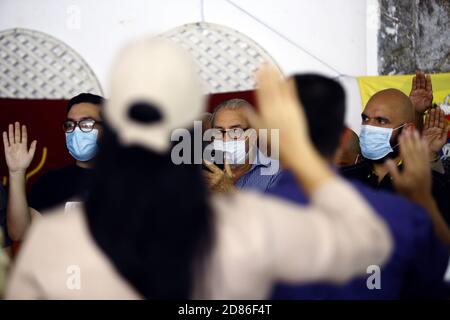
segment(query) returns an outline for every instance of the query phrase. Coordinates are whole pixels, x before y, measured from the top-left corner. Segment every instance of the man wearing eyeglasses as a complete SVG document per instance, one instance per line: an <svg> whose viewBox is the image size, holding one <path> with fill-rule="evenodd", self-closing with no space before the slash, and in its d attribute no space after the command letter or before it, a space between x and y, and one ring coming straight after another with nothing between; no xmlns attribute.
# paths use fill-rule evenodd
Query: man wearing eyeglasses
<svg viewBox="0 0 450 320"><path fill-rule="evenodd" d="M204 177L210 189L214 191L222 192L226 192L234 188L243 189L255 189L264 192L277 183L280 171L278 161L267 157L258 149L258 136L257 131L250 127L246 114L246 109L252 109L253 107L250 103L242 99L232 99L221 103L215 109L211 119L211 126L214 131L212 146L216 153L222 155L225 159L215 159L214 163L205 160L206 171L204 169Z"/></svg>
<svg viewBox="0 0 450 320"><path fill-rule="evenodd" d="M7 225L8 233L12 240L17 241L21 240L31 222L32 217L39 215L43 211L59 204L82 200L84 192L88 191L88 186L92 172L95 157L102 134L101 109L104 99L99 96L87 93L82 93L69 100L67 107L67 118L62 124L62 131L66 138L66 146L70 154L75 160L75 164L60 169L47 172L34 183L27 199L25 186L26 178L26 171L32 160L36 149L37 140L33 141L28 150L27 139L27 130L25 125L20 126L18 122L9 125L8 132L3 133L5 156L9 171L9 188L7 212Z"/></svg>

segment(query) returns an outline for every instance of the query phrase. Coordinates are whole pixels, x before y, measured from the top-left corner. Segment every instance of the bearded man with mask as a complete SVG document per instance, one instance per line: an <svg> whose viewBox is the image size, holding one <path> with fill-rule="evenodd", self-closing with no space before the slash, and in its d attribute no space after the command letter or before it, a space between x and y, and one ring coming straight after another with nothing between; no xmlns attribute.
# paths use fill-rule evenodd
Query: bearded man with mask
<svg viewBox="0 0 450 320"><path fill-rule="evenodd" d="M409 97L397 89L387 89L379 92L372 96L368 102L362 114L362 124L361 131L359 136L361 152L364 159L360 164L342 169L342 174L347 178L359 180L368 185L376 189L385 190L396 192L392 182L392 178L389 174L389 167L393 167L397 166L399 170L402 170L402 160L399 150L398 144L398 139L402 131L408 128L415 127L415 109ZM443 216L449 226L450 222L450 202L448 196L450 189L450 185L444 175L432 170L432 189L433 195Z"/></svg>
<svg viewBox="0 0 450 320"><path fill-rule="evenodd" d="M280 176L279 161L268 157L258 148L258 135L255 129L251 128L247 118L248 110L254 107L244 99L232 99L223 102L216 107L212 115L211 120L212 134L210 134L214 139L210 146L216 153L216 161L213 163L205 159L205 165L204 176L209 187L212 191L226 192L233 188L244 189L252 189L265 192L276 184Z"/></svg>
<svg viewBox="0 0 450 320"><path fill-rule="evenodd" d="M97 95L86 93L82 93L69 100L67 107L67 118L62 124L62 130L66 138L66 146L70 154L75 160L75 164L59 169L46 172L34 183L27 199L26 192L26 171L32 160L36 149L37 140L32 141L29 149L27 143L27 130L24 124L21 128L20 123L10 124L8 133L4 132L3 136L5 151L5 156L9 171L9 188L7 212L7 228L10 238L15 241L19 241L24 237L33 217L38 216L45 210L60 204L75 201L79 201L83 199L93 172L94 159L98 149L98 143L101 139L102 135L101 106L104 102L103 98Z"/></svg>

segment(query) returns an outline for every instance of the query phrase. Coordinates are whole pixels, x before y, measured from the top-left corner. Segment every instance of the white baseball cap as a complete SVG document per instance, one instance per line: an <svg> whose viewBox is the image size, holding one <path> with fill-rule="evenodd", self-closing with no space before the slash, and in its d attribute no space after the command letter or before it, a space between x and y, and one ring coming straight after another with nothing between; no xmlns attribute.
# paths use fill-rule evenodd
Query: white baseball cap
<svg viewBox="0 0 450 320"><path fill-rule="evenodd" d="M176 44L160 38L148 38L130 44L121 51L113 66L110 78L109 98L104 109L104 116L107 122L116 133L122 145L135 145L147 148L160 153L164 153L168 151L171 145L170 136L174 129L192 127L193 121L198 119L205 110L205 100L194 60L186 50ZM133 116L133 109L137 106L152 116L139 119Z"/></svg>

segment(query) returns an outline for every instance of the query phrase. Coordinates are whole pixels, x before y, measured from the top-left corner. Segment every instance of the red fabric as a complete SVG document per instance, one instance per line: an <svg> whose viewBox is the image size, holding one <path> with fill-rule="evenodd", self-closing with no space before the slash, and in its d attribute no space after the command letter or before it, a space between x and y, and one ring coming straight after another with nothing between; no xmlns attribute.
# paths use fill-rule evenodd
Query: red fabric
<svg viewBox="0 0 450 320"><path fill-rule="evenodd" d="M256 99L254 95L254 91L244 91L240 92L233 92L216 94L209 96L208 103L208 112L212 112L217 105L224 101L236 98L240 98L245 100L249 102L251 104L257 109Z"/></svg>
<svg viewBox="0 0 450 320"><path fill-rule="evenodd" d="M43 154L43 148L47 147L47 157L43 167L33 176L28 180L27 188L35 181L37 177L47 170L62 167L69 164L73 164L74 161L65 148L65 136L60 124L65 120L67 100L38 100L16 99L0 99L0 131L8 131L8 124L13 124L17 121L27 126L29 144L34 140L38 141L35 155L28 171L29 172L36 168L41 161ZM5 160L3 143L1 143L0 150L0 175L2 183L8 175L7 165Z"/></svg>

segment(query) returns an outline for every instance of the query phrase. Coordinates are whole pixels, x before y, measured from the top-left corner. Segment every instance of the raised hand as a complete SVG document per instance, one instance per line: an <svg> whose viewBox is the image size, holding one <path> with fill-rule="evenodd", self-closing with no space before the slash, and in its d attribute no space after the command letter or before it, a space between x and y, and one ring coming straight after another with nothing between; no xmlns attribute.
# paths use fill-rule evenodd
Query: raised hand
<svg viewBox="0 0 450 320"><path fill-rule="evenodd" d="M402 157L404 166L402 171L400 172L393 160L386 161L386 165L393 180L393 183L397 191L412 201L419 203L423 203L431 197L431 170L429 164L428 144L420 137L418 131L409 129L403 132L399 139L401 157Z"/></svg>
<svg viewBox="0 0 450 320"><path fill-rule="evenodd" d="M272 66L267 65L262 66L258 74L258 83L259 87L256 92L259 108L259 113L247 111L247 115L252 128L259 129L279 130L279 140L271 139L271 150L274 151L278 147L281 162L284 167L291 169L299 182L307 194L313 194L318 188L331 179L336 178L336 175L330 169L328 165L313 146L309 136L307 123L303 108L297 93L294 79L284 80L277 69Z"/></svg>
<svg viewBox="0 0 450 320"><path fill-rule="evenodd" d="M426 75L422 72L417 72L415 76L413 77L412 82L412 88L409 97L417 113L423 113L427 109L431 107L433 99L432 83L430 75Z"/></svg>
<svg viewBox="0 0 450 320"><path fill-rule="evenodd" d="M400 148L401 155L404 163L404 167L402 172L399 171L396 165L392 160L388 160L386 164L393 179L394 185L399 193L423 207L429 215L433 223L436 234L444 244L450 245L450 229L442 215L432 194L432 181L431 170L429 164L428 145L424 138L421 139L417 130L405 130L399 138Z"/></svg>
<svg viewBox="0 0 450 320"><path fill-rule="evenodd" d="M15 125L9 123L8 132L3 132L3 141L4 145L6 162L9 170L10 174L19 173L25 173L31 162L34 156L36 148L37 143L36 139L32 142L28 150L28 146L27 129L25 125L20 126L20 122L15 122Z"/></svg>
<svg viewBox="0 0 450 320"><path fill-rule="evenodd" d="M439 108L432 108L429 112L425 117L424 127L422 131L422 135L428 145L431 157L436 157L436 155L442 148L446 144L447 140L447 135L450 128L450 125L447 125L445 119L445 113Z"/></svg>
<svg viewBox="0 0 450 320"><path fill-rule="evenodd" d="M218 167L212 163L204 159L204 165L211 171L203 170L204 177L208 186L212 191L219 192L228 192L235 189L234 184L234 176L232 172L231 168L227 160L225 158L224 170L222 170Z"/></svg>
<svg viewBox="0 0 450 320"><path fill-rule="evenodd" d="M302 106L296 92L295 84L293 79L287 80L283 79L276 67L265 65L261 67L258 76L258 84L257 97L259 108L259 114L248 111L247 115L252 127L260 129L279 130L279 139L278 144L280 155L284 164L289 167L298 162L297 154L292 150L301 150L306 147L312 150L312 145L309 139L307 124ZM276 141L271 141L272 144L276 145Z"/></svg>

